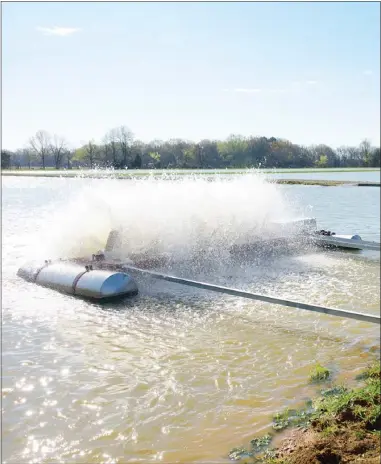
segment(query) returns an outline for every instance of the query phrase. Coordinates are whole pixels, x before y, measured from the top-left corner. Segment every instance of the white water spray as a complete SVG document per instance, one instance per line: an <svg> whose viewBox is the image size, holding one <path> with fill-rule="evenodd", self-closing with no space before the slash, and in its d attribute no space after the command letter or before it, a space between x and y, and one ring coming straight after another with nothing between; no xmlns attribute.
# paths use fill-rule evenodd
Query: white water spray
<svg viewBox="0 0 381 464"><path fill-rule="evenodd" d="M126 258L130 253L148 253L146 254L169 253L178 259L186 259L196 250L218 257L231 246L237 243L243 243L254 236L264 236L272 221L292 219L295 215L293 209L277 185L267 182L263 176L253 173L236 176L216 176L211 180L199 175L186 176L180 178L175 176L134 178L130 180L88 180L89 184L68 201L67 207L58 212L52 219L48 243L49 256L60 257L83 256L104 247L110 230L117 229L122 230L123 242L121 252Z"/></svg>

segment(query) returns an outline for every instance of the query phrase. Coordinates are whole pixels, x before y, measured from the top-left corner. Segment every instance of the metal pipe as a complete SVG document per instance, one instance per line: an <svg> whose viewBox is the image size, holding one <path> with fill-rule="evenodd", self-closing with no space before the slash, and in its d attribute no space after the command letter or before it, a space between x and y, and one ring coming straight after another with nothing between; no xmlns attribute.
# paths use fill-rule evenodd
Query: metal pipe
<svg viewBox="0 0 381 464"><path fill-rule="evenodd" d="M134 271L159 279L171 282L207 290L225 294L233 296L262 301L269 303L320 313L362 321L371 323L380 324L380 316L373 315L364 313L354 312L304 303L250 292L240 290L211 284L172 276L142 269L132 266L122 265L123 269Z"/></svg>
<svg viewBox="0 0 381 464"><path fill-rule="evenodd" d="M337 235L327 236L321 235L312 237L313 242L317 245L324 246L330 246L334 247L351 249L360 250L367 250L380 251L380 243L372 241L365 241L361 239L354 239L353 236L343 235Z"/></svg>

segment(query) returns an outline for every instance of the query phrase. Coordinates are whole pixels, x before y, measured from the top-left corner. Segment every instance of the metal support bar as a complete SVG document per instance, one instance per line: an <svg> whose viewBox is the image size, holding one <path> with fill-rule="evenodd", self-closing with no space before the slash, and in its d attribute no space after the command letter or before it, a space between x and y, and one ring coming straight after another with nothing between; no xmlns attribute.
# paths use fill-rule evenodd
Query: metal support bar
<svg viewBox="0 0 381 464"><path fill-rule="evenodd" d="M78 283L82 276L88 272L89 272L88 266L86 266L86 269L78 274L75 278L72 284L72 292L75 296L76 291L76 287Z"/></svg>
<svg viewBox="0 0 381 464"><path fill-rule="evenodd" d="M262 301L269 303L320 313L362 321L371 323L380 324L380 316L363 313L354 312L338 309L309 304L260 294L253 293L231 288L211 284L172 276L159 273L138 268L133 266L123 265L123 269L133 271L159 279L171 282L220 293L221 293L233 296Z"/></svg>
<svg viewBox="0 0 381 464"><path fill-rule="evenodd" d="M37 282L37 279L40 273L45 267L49 266L50 263L51 265L51 261L47 260L46 259L44 265L39 268L34 275L34 282Z"/></svg>
<svg viewBox="0 0 381 464"><path fill-rule="evenodd" d="M313 236L312 238L313 242L317 245L324 246L331 246L335 247L351 249L360 250L367 250L380 251L380 243L372 241L359 240L349 239L344 238L335 236L326 236L322 235L320 236Z"/></svg>

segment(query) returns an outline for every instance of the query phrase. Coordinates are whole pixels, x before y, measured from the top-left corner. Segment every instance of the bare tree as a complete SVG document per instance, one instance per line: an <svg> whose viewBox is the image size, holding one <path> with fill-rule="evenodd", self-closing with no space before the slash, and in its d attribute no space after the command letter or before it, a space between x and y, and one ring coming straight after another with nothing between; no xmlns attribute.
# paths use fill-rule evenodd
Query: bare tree
<svg viewBox="0 0 381 464"><path fill-rule="evenodd" d="M351 147L347 147L348 159L349 165L354 167L358 167L361 166L361 161L362 163L361 157L361 153L358 147L354 147L350 146Z"/></svg>
<svg viewBox="0 0 381 464"><path fill-rule="evenodd" d="M118 140L118 134L117 129L112 129L106 134L105 138L106 144L109 148L108 148L111 152L111 161L114 168L117 167L118 162L117 157L118 152L117 148Z"/></svg>
<svg viewBox="0 0 381 464"><path fill-rule="evenodd" d="M66 163L67 169L72 169L72 160L75 154L75 150L65 148L63 155L63 158L66 158Z"/></svg>
<svg viewBox="0 0 381 464"><path fill-rule="evenodd" d="M365 139L360 143L359 150L360 155L362 162L362 164L366 166L370 164L372 155L372 148L370 143L369 140Z"/></svg>
<svg viewBox="0 0 381 464"><path fill-rule="evenodd" d="M67 145L65 140L62 136L54 135L51 145L50 149L53 156L54 157L55 169L59 169L61 165L63 158L64 155L67 149Z"/></svg>
<svg viewBox="0 0 381 464"><path fill-rule="evenodd" d="M128 163L128 156L133 139L133 133L125 126L120 126L117 130L117 139L121 149L122 155L122 159L123 167L127 167Z"/></svg>
<svg viewBox="0 0 381 464"><path fill-rule="evenodd" d="M51 145L51 138L50 134L43 130L41 130L36 133L34 137L31 138L29 142L33 152L38 157L40 157L43 169L45 169L45 164L46 156L50 153Z"/></svg>
<svg viewBox="0 0 381 464"><path fill-rule="evenodd" d="M96 156L97 148L97 147L93 141L89 141L86 145L85 147L86 155L85 155L88 160L90 165L90 169L93 169Z"/></svg>
<svg viewBox="0 0 381 464"><path fill-rule="evenodd" d="M103 137L102 142L102 144L101 145L103 154L102 155L102 159L106 167L108 167L110 163L110 159L111 148L110 146L108 134L107 134Z"/></svg>

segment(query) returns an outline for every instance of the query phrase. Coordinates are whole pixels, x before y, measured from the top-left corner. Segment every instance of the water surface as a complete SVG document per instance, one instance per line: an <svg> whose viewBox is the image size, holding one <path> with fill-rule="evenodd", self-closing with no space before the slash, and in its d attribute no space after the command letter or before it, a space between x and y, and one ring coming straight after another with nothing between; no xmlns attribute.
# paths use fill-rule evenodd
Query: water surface
<svg viewBox="0 0 381 464"><path fill-rule="evenodd" d="M377 171L342 171L320 172L288 172L277 172L269 174L268 173L268 177L273 178L298 179L311 180L329 180L352 181L375 182L380 182L380 170Z"/></svg>
<svg viewBox="0 0 381 464"><path fill-rule="evenodd" d="M160 181L138 186L130 182L101 180L17 178L3 178L3 455L4 463L50 462L103 463L152 462L227 462L228 449L248 442L254 435L270 431L272 415L285 407L298 405L317 391L308 384L309 370L317 360L332 370L336 381L351 380L367 363L375 346L379 346L379 327L368 324L217 295L168 283L139 279L140 296L114 305L97 305L29 284L16 277L17 268L30 257L45 259L47 251L68 252L72 241L77 247L100 246L115 221L130 225L131 240L137 245L144 242L150 246L166 229L170 238L162 237L161 247L174 242L176 254L186 249L191 232L197 225L197 236L207 238L214 223L218 225L216 239L227 241L250 225L247 217L250 206L257 224L275 211L291 216L316 216L320 227L343 233L358 233L367 239L380 241L380 198L378 188L273 186L269 190L259 182L255 188L244 182L241 189L231 189L220 180L211 191L203 184L186 184L173 192ZM380 271L379 254L363 253L320 252L310 250L299 254L254 257L248 262L211 262L209 267L180 265L171 272L240 288L347 309L380 314ZM187 203L186 190L191 194L197 209ZM192 212L192 222L185 224L186 212ZM158 200L151 209L149 198Z"/></svg>

